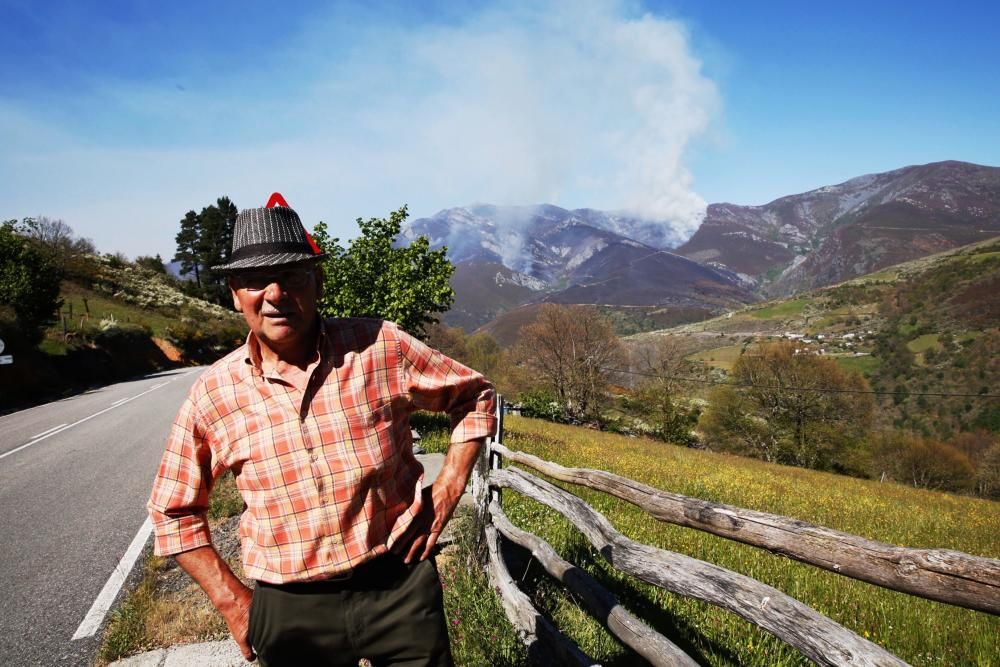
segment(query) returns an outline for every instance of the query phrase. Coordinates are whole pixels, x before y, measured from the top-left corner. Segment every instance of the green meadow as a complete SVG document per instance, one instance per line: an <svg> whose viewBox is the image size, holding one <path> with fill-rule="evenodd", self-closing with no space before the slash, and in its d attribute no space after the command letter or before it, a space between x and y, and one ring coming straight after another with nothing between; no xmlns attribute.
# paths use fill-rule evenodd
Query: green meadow
<svg viewBox="0 0 1000 667"><path fill-rule="evenodd" d="M1000 558L1000 506L995 502L828 474L512 416L507 422L506 445L569 466L605 469L665 490L718 502L785 515L899 546L953 549L989 558ZM1000 654L1000 618L879 588L695 530L661 523L629 504L602 493L560 484L583 498L633 539L708 561L752 577L789 594L914 665L996 665ZM516 524L545 538L567 559L588 571L618 595L623 605L677 643L704 665L805 665L811 662L766 632L727 611L661 590L613 570L569 522L543 505L504 490L504 509ZM468 548L442 567L456 659L462 664L520 664L524 658L484 576L467 566ZM586 614L537 564L519 565L513 575L533 597L537 606L594 658L607 665L634 665L636 657Z"/></svg>

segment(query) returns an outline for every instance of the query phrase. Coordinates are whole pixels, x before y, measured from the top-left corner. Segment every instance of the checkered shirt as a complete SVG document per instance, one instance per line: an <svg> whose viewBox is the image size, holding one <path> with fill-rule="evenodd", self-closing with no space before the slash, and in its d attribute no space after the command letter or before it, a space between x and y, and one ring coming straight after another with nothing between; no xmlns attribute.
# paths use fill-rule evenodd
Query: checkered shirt
<svg viewBox="0 0 1000 667"><path fill-rule="evenodd" d="M423 469L412 454L409 414L416 409L447 412L451 419L453 444L484 438L495 430L493 386L481 375L434 350L387 321L346 317L320 323L319 352L304 392L262 372L252 333L245 345L214 364L197 380L174 422L147 507L154 526L156 555L171 555L211 544L206 515L211 485L227 469L232 470L246 507L240 521L243 569L248 577L272 583L319 580L340 574L388 550L420 512Z"/></svg>

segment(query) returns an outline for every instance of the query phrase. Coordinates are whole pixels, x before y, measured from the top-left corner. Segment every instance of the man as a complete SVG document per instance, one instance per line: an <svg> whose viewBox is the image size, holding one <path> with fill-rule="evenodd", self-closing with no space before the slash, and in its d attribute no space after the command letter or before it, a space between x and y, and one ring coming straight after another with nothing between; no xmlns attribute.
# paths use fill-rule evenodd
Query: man
<svg viewBox="0 0 1000 667"><path fill-rule="evenodd" d="M276 193L267 207L242 211L236 220L230 263L213 269L227 273L234 304L251 328L245 344L209 368L194 385L173 425L148 505L155 532L155 553L172 556L197 581L224 617L246 660L257 654L265 665L357 665L361 656L377 664L451 665L440 583L430 554L462 494L482 441L494 430L494 390L482 376L424 345L391 323L372 319L348 318L321 320L316 311L322 287L321 254L295 214ZM253 590L240 582L212 546L205 514L213 481L229 468L246 505L239 525L244 573L258 582ZM412 455L409 414L418 409L445 411L452 417L452 439L443 468L431 488L421 492L423 469Z"/></svg>

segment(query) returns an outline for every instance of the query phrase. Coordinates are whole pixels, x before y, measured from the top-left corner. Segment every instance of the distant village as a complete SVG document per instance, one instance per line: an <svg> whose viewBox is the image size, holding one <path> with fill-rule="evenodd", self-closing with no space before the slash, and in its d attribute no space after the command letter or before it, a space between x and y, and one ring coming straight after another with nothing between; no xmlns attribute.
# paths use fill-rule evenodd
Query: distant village
<svg viewBox="0 0 1000 667"><path fill-rule="evenodd" d="M833 354L839 356L870 356L870 352L858 349L867 338L874 336L874 330L866 330L843 333L818 333L812 336L800 333L787 332L775 337L789 340L802 347L795 347L795 354L801 354L810 353L820 355Z"/></svg>

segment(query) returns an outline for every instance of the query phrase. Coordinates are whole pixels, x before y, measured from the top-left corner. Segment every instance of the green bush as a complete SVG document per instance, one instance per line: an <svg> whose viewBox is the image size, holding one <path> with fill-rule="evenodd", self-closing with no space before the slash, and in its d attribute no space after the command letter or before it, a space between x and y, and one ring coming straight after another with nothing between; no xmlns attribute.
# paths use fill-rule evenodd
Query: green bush
<svg viewBox="0 0 1000 667"><path fill-rule="evenodd" d="M20 332L32 347L41 342L45 327L56 320L56 312L60 306L59 294L63 271L50 251L43 245L24 235L25 228L12 219L0 224L0 292L3 296L3 302L0 306L0 311L9 309L16 320Z"/></svg>
<svg viewBox="0 0 1000 667"><path fill-rule="evenodd" d="M224 325L214 329L206 328L196 322L183 318L181 321L169 327L165 333L166 339L181 350L186 360L201 363L211 363L238 347L245 339L246 334L244 329L229 325Z"/></svg>
<svg viewBox="0 0 1000 667"><path fill-rule="evenodd" d="M522 415L556 422L567 422L567 417L560 401L550 392L543 390L532 390L521 394L520 401L522 408Z"/></svg>

